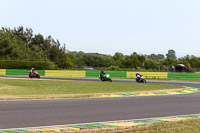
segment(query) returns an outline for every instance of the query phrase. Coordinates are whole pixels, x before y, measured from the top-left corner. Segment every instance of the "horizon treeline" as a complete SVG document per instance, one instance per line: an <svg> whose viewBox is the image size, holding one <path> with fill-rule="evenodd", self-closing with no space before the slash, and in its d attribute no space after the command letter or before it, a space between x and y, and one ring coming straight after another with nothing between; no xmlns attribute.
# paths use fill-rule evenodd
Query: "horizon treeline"
<svg viewBox="0 0 200 133"><path fill-rule="evenodd" d="M169 66L174 66L178 64L184 64L190 71L192 67L193 68L200 68L200 58L192 55L187 55L181 58L177 58L174 50L170 49L166 55L160 54L152 54L148 55L138 54L134 52L130 55L123 55L122 53L116 52L113 56L109 55L102 54L96 53L88 53L72 51L67 51L65 44L63 45L60 44L59 40L56 40L50 36L46 37L40 34L33 34L33 30L30 28L25 28L21 26L13 29L1 27L0 32L0 68L13 69L28 69L31 67L35 67L35 69L77 69L92 68L112 70L133 70L156 71L169 71Z"/></svg>

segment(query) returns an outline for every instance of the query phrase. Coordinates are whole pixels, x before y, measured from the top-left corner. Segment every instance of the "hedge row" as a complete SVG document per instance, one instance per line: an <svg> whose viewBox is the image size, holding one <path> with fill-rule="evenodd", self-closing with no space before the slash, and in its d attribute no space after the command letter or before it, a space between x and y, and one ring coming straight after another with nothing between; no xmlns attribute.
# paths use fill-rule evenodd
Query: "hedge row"
<svg viewBox="0 0 200 133"><path fill-rule="evenodd" d="M15 60L0 60L0 69L28 69L28 70L32 68L32 67L35 68L42 70L49 69L49 70L56 69L57 69L57 67L53 62L47 61L31 61Z"/></svg>

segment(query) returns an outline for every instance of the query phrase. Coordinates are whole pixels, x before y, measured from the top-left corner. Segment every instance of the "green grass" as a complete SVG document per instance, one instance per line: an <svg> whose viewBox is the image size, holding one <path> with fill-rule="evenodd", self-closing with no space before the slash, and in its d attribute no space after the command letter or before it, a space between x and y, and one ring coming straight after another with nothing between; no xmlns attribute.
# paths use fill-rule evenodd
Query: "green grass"
<svg viewBox="0 0 200 133"><path fill-rule="evenodd" d="M200 82L200 79L175 79L173 80L169 80L172 81L177 81L190 82Z"/></svg>
<svg viewBox="0 0 200 133"><path fill-rule="evenodd" d="M200 82L200 79L146 79L149 80L155 80L168 81L177 81L190 82Z"/></svg>
<svg viewBox="0 0 200 133"><path fill-rule="evenodd" d="M173 89L182 88L179 86L168 85L150 84L129 83L109 82L99 82L79 81L69 81L49 80L40 80L34 79L30 80L20 79L0 79L0 99L2 99L2 96L5 95L10 96L8 95L17 96L25 96L30 98L29 95L32 96L34 95L35 97L39 96L50 95L49 97L54 97L53 95L61 95L58 97L62 98L67 96L66 95L69 95L66 97L90 97L90 95L92 95L102 93L111 93L132 92L143 91L156 90L169 89ZM64 95L65 94L65 96L61 96Z"/></svg>
<svg viewBox="0 0 200 133"><path fill-rule="evenodd" d="M90 133L93 133L126 133L200 133L200 119L194 119L190 120L180 121L174 122L170 122L158 123L146 125L123 128L119 128L106 130L95 131Z"/></svg>

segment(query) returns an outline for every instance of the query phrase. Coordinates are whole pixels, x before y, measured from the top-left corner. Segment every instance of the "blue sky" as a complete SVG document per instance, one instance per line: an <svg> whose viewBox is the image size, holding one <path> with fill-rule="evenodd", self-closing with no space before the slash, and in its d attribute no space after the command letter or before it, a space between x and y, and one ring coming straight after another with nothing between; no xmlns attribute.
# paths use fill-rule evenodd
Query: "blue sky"
<svg viewBox="0 0 200 133"><path fill-rule="evenodd" d="M15 0L0 0L1 7L0 10L0 27L9 27L11 28L21 26L32 28L35 34L39 33L45 36L51 35L54 39L58 39L63 44L65 43L67 49L73 51L96 52L113 55L116 51L128 55L134 52L145 54L157 53L166 54L170 48L176 51L177 56L190 55L200 56L200 0Z"/></svg>

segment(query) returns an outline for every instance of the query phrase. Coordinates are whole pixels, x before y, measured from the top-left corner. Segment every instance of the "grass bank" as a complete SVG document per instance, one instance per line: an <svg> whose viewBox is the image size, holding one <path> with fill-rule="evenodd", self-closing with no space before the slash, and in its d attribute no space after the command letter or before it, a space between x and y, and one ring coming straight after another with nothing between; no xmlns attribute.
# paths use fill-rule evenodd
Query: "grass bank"
<svg viewBox="0 0 200 133"><path fill-rule="evenodd" d="M100 82L78 81L71 81L49 80L27 79L6 79L0 78L0 98L1 100L14 99L44 99L59 98L88 97L92 97L98 94L119 93L133 92L144 91L160 90L173 89L177 89L182 87L178 86L169 85L149 84L130 83L108 82Z"/></svg>
<svg viewBox="0 0 200 133"><path fill-rule="evenodd" d="M158 123L146 125L137 126L129 127L119 128L103 130L95 131L90 132L93 133L127 133L200 133L200 119L193 119L189 120L179 121L174 122L170 122Z"/></svg>
<svg viewBox="0 0 200 133"><path fill-rule="evenodd" d="M150 80L155 80L168 81L172 81L185 82L199 82L200 84L200 79L147 79L147 81Z"/></svg>
<svg viewBox="0 0 200 133"><path fill-rule="evenodd" d="M174 79L169 81L176 81L189 82L199 82L200 84L200 79Z"/></svg>

